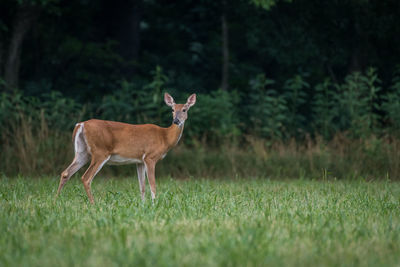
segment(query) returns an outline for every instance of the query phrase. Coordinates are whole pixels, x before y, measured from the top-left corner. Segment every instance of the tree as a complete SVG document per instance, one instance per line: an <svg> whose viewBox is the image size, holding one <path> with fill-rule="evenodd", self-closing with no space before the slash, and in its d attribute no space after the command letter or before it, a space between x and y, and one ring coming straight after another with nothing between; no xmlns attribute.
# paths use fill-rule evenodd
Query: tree
<svg viewBox="0 0 400 267"><path fill-rule="evenodd" d="M8 40L8 43L4 41L0 41L0 62L3 66L0 65L0 70L4 69L4 80L7 91L14 88L18 88L22 47L24 39L38 18L43 8L48 7L59 1L57 0L19 0L17 1L3 2L3 7L7 10L14 10L13 18L11 24L9 25L2 23L3 32L10 29L10 35L3 39ZM2 62L3 56L7 56L3 60L5 62Z"/></svg>
<svg viewBox="0 0 400 267"><path fill-rule="evenodd" d="M18 6L12 28L12 31L7 53L7 58L5 62L5 67L4 78L6 85L9 88L18 88L19 78L20 61L22 46L22 44L26 35L38 17L40 10L36 4L27 2L22 2Z"/></svg>

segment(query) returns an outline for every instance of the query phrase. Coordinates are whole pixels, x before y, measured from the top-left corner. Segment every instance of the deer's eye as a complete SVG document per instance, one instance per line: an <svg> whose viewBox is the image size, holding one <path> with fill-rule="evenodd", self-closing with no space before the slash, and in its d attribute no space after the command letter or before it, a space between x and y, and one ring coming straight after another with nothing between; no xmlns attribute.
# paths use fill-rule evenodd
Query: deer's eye
<svg viewBox="0 0 400 267"><path fill-rule="evenodd" d="M184 109L181 111L185 112L188 110Z"/></svg>

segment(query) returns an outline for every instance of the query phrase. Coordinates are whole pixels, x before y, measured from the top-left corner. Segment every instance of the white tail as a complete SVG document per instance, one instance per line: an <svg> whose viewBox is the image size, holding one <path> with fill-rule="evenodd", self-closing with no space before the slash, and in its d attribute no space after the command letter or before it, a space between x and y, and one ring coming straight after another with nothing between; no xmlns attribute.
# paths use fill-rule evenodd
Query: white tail
<svg viewBox="0 0 400 267"><path fill-rule="evenodd" d="M62 172L58 189L57 196L59 195L61 190L70 177L75 173L91 159L90 165L82 177L82 180L90 202L95 203L91 192L91 183L94 177L100 170L104 164L115 164L115 165L136 163L139 182L142 200L144 200L145 194L145 175L146 173L150 186L153 201L156 195L155 170L156 163L165 156L168 151L177 144L182 134L185 120L187 119L187 110L196 103L196 95L192 94L185 104L175 104L174 100L169 94L165 93L164 97L165 103L173 109L173 122L171 126L167 128L163 128L153 124L136 125L112 121L96 120L94 119L76 124L73 134L73 140L75 151L75 156L71 164Z"/></svg>

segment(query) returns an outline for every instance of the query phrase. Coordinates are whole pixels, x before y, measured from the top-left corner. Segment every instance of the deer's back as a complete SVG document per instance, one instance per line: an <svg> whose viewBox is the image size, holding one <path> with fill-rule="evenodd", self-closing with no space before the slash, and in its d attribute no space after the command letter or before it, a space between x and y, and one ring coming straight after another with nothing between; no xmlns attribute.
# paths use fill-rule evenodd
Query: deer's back
<svg viewBox="0 0 400 267"><path fill-rule="evenodd" d="M88 145L93 153L99 152L100 153L107 153L113 155L120 155L121 157L136 158L141 158L149 149L154 150L154 147L162 146L165 136L164 138L163 128L153 124L147 124L137 125L119 122L93 119L83 122L84 128L84 132Z"/></svg>

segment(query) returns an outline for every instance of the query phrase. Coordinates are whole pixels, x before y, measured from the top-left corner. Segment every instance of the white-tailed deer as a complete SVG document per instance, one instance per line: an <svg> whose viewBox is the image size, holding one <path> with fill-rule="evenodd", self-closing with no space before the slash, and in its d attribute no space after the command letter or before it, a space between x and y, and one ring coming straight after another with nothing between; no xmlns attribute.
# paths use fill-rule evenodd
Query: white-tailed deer
<svg viewBox="0 0 400 267"><path fill-rule="evenodd" d="M145 175L147 174L153 201L156 195L155 168L157 162L164 157L169 150L177 144L182 134L185 122L189 108L195 104L196 100L196 95L192 94L187 100L186 104L175 104L174 99L166 92L164 98L165 103L172 108L173 118L173 122L171 126L167 128L163 128L153 124L136 125L118 122L92 119L84 122L77 123L73 132L73 140L75 152L75 156L71 164L62 172L58 189L57 196L59 195L61 190L70 177L90 160L90 165L82 177L82 181L89 199L93 205L94 201L91 191L91 184L94 177L106 163L118 165L136 163L139 182L142 200L144 200L145 194Z"/></svg>

